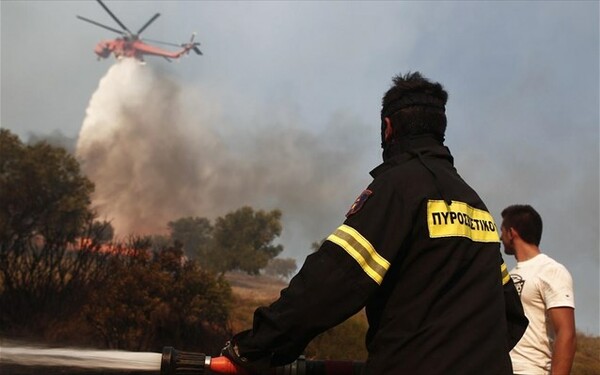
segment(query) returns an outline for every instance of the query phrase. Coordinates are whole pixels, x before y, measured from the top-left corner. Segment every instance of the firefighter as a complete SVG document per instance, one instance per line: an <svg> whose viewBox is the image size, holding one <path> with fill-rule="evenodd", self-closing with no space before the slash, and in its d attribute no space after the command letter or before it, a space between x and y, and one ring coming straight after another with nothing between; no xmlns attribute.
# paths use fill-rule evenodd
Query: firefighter
<svg viewBox="0 0 600 375"><path fill-rule="evenodd" d="M527 324L519 298L501 255L498 228L482 199L457 173L450 150L444 146L446 123L445 107L448 95L442 86L416 72L394 77L392 86L382 98L381 131L383 163L370 172L374 179L352 204L342 224L327 238L318 251L308 256L300 270L273 304L256 309L252 329L236 334L227 344L221 353L253 374L265 373L269 367L284 365L295 360L315 336L351 317L365 307L369 326L366 338L368 357L363 370L363 374L512 374L509 352L523 334Z"/></svg>

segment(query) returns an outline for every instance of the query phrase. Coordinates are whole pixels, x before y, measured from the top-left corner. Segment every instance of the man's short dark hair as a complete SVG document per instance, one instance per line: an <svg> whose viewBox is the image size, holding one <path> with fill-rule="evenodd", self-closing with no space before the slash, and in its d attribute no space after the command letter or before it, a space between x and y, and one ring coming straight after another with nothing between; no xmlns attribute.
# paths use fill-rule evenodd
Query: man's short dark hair
<svg viewBox="0 0 600 375"><path fill-rule="evenodd" d="M420 72L409 73L393 77L393 86L383 95L381 113L382 127L385 117L390 117L394 131L394 138L410 135L429 134L435 135L443 141L447 123L445 112L445 105L449 96L441 84L433 82L422 76Z"/></svg>
<svg viewBox="0 0 600 375"><path fill-rule="evenodd" d="M514 228L523 240L528 243L539 246L541 239L543 226L541 217L537 211L530 205L511 205L503 210L501 214L503 219L503 226L507 229Z"/></svg>

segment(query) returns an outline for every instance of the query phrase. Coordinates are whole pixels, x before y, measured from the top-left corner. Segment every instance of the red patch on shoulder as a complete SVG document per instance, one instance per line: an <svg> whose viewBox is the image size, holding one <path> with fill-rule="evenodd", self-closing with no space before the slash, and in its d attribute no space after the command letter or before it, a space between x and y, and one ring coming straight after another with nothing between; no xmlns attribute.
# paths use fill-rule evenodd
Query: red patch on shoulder
<svg viewBox="0 0 600 375"><path fill-rule="evenodd" d="M348 217L354 214L360 210L363 206L366 201L372 193L373 192L367 189L366 189L358 196L348 211L345 216Z"/></svg>

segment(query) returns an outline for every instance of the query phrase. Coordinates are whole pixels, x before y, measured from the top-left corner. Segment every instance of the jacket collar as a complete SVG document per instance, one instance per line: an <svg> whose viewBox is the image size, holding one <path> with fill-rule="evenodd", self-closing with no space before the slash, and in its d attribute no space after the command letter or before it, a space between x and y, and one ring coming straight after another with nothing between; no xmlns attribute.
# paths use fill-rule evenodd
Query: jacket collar
<svg viewBox="0 0 600 375"><path fill-rule="evenodd" d="M423 157L429 157L447 159L453 166L453 158L448 148L435 138L426 136L417 138L408 139L396 144L392 145L384 162L375 168L370 172L371 176L375 177L395 166L402 164L416 157L420 154Z"/></svg>

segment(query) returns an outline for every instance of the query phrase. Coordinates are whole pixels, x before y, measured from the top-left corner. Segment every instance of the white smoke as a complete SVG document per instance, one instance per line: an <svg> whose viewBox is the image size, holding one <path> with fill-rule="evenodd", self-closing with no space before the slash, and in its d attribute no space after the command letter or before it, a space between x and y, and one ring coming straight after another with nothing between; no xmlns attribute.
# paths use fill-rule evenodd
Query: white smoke
<svg viewBox="0 0 600 375"><path fill-rule="evenodd" d="M111 67L90 100L77 145L77 156L81 160L83 171L96 185L93 201L100 216L108 218L119 235L138 233L144 234L164 232L168 221L182 216L195 214L194 208L202 205L208 197L198 194L197 187L210 188L215 163L202 163L202 159L218 159L219 138L207 128L196 128L196 134L189 131L194 128L182 96L182 89L174 82L132 59L124 59Z"/></svg>
<svg viewBox="0 0 600 375"><path fill-rule="evenodd" d="M358 166L365 155L361 150L375 148L359 144L365 140L355 134L374 134L349 116L335 115L323 134L315 135L302 130L302 122L292 114L281 111L249 120L247 124L228 124L219 110L220 106L196 88L184 87L168 77L132 59L124 59L111 67L90 100L77 145L77 153L84 173L96 184L93 203L100 217L110 220L118 236L164 233L168 222L186 216L198 216L213 219L246 205L263 210L280 209L283 213L283 234L281 240L290 256L300 256L309 252L311 243L322 239L340 224L346 209L369 181L368 168ZM216 126L229 128L227 139L222 139Z"/></svg>

